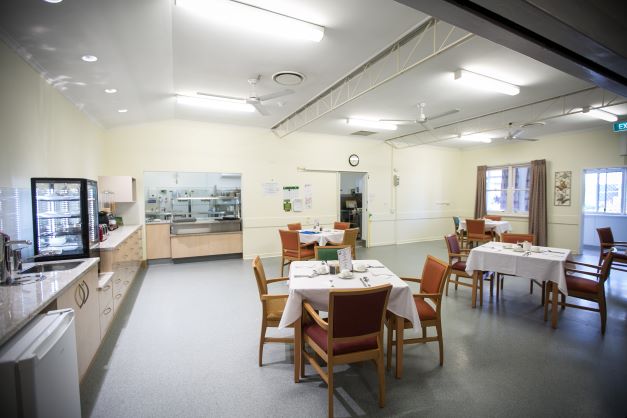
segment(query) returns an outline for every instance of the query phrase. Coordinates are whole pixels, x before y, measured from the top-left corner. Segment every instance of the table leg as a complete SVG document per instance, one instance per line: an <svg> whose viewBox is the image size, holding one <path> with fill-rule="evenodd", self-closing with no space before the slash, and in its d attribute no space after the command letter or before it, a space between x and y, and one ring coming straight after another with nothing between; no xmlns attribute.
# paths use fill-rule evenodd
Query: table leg
<svg viewBox="0 0 627 418"><path fill-rule="evenodd" d="M476 308L477 291L478 277L482 277L482 275L483 275L481 271L476 270L473 272L472 293L471 297L472 301L472 308Z"/></svg>
<svg viewBox="0 0 627 418"><path fill-rule="evenodd" d="M552 328L555 329L557 328L557 311L559 291L558 285L556 282L552 282L552 309L551 316Z"/></svg>
<svg viewBox="0 0 627 418"><path fill-rule="evenodd" d="M396 317L396 376L397 380L402 378L403 361L403 349L404 327L404 323L405 319L397 314Z"/></svg>
<svg viewBox="0 0 627 418"><path fill-rule="evenodd" d="M299 383L300 377L301 365L302 359L301 334L301 315L294 323L294 379L295 383Z"/></svg>

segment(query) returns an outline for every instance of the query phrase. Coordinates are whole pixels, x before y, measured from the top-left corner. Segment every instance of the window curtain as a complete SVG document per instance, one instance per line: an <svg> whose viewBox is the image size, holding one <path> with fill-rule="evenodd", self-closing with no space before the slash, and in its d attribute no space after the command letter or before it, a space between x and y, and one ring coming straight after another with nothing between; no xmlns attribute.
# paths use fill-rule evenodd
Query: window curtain
<svg viewBox="0 0 627 418"><path fill-rule="evenodd" d="M531 160L531 178L530 191L528 232L534 235L536 240L535 244L541 246L547 246L547 202L546 197L547 193L546 176L546 160Z"/></svg>
<svg viewBox="0 0 627 418"><path fill-rule="evenodd" d="M486 178L487 166L478 166L477 169L476 197L475 204L475 214L474 212L475 219L479 219L486 215L487 211L486 206Z"/></svg>

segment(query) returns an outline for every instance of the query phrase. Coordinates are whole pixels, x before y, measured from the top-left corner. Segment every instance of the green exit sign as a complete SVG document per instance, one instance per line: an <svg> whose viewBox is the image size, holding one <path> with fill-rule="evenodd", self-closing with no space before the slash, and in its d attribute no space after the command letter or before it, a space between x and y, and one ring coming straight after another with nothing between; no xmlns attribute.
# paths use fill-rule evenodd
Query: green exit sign
<svg viewBox="0 0 627 418"><path fill-rule="evenodd" d="M617 122L613 124L613 131L616 132L620 132L627 131L627 121L623 121L621 122Z"/></svg>

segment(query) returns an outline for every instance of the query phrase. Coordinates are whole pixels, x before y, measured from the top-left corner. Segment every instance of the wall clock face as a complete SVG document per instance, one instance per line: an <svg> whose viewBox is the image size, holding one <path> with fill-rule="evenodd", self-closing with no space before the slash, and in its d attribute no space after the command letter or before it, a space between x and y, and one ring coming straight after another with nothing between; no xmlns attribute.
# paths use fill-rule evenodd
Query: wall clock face
<svg viewBox="0 0 627 418"><path fill-rule="evenodd" d="M359 159L358 155L354 154L353 154L349 156L349 160L348 160L350 165L354 167L358 165L359 163Z"/></svg>

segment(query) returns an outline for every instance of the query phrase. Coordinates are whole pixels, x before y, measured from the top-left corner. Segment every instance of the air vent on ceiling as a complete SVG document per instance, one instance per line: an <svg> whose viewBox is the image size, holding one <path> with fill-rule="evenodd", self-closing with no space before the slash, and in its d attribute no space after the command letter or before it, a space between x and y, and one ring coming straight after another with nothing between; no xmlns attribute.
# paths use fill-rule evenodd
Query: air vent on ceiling
<svg viewBox="0 0 627 418"><path fill-rule="evenodd" d="M350 134L350 135L361 136L369 136L375 134L376 134L376 132L361 130L362 131L357 131Z"/></svg>
<svg viewBox="0 0 627 418"><path fill-rule="evenodd" d="M281 85L289 86L293 86L298 85L302 83L305 77L303 74L295 71L281 71L274 74L272 78L275 82Z"/></svg>

